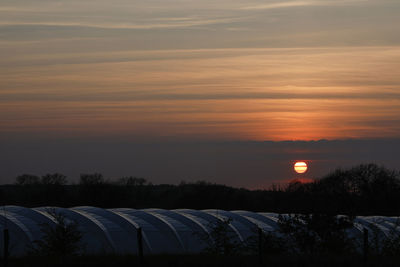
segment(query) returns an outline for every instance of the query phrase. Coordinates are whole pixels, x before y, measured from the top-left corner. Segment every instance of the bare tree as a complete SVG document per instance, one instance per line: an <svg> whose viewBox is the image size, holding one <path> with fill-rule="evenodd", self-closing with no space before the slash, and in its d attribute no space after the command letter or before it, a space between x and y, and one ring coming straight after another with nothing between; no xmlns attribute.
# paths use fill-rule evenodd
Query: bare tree
<svg viewBox="0 0 400 267"><path fill-rule="evenodd" d="M63 185L67 184L67 177L64 175L59 173L56 173L52 174L47 174L41 177L41 184L46 185Z"/></svg>
<svg viewBox="0 0 400 267"><path fill-rule="evenodd" d="M80 177L80 184L83 185L97 185L104 184L105 182L103 175L98 173L93 173L95 174L81 174Z"/></svg>
<svg viewBox="0 0 400 267"><path fill-rule="evenodd" d="M36 185L40 183L40 178L37 176L29 174L24 174L16 177L16 184L19 185Z"/></svg>

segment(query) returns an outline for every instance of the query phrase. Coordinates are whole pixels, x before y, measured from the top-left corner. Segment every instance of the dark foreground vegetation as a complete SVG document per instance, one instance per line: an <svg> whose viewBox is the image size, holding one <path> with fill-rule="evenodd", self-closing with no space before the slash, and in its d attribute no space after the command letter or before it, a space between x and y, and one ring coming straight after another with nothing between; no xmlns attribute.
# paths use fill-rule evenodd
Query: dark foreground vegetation
<svg viewBox="0 0 400 267"><path fill-rule="evenodd" d="M351 235L349 231L353 226L353 217L347 216L338 217L325 214L299 215L283 215L279 216L277 232L266 232L258 228L254 228L254 235L243 241L238 241L235 234L230 226L231 219L227 218L209 225L209 234L195 232L193 238L200 238L204 243L204 248L201 254L162 255L144 255L140 252L136 255L85 255L84 246L81 242L82 235L76 222L68 222L63 215L55 213L50 213L57 222L56 226L42 224L40 228L43 234L42 240L34 241L26 256L17 258L11 258L7 264L11 266L147 266L151 267L162 266L252 266L398 266L400 262L400 232L398 228L400 224L395 224L388 235L384 235L371 223L368 228L373 232Z"/></svg>
<svg viewBox="0 0 400 267"><path fill-rule="evenodd" d="M269 190L248 190L201 182L176 185L153 185L142 178L126 177L112 183L107 181L99 174L90 174L82 175L79 184L68 186L66 177L60 174L51 174L40 177L29 175L17 176L15 185L4 185L0 187L1 201L6 205L19 205L28 207L45 206L56 206L67 207L83 205L91 205L106 208L116 207L147 208L153 207L171 209L177 208L243 210L276 212L282 214L288 213L298 215L280 215L278 223L278 230L274 232L266 232L254 228L254 236L243 242L237 242L229 225L231 219L227 218L209 226L210 231L208 235L197 235L192 238L199 238L206 244L202 254L190 255L144 255L143 258L136 255L85 255L80 242L82 236L76 223L65 220L62 214L53 214L57 226L53 228L48 225L42 225L43 240L35 240L27 256L9 259L8 266L167 266L400 266L400 222L393 225L391 231L385 236L373 223L368 227L369 232L360 232L356 235L349 234L354 224L354 215L375 215L400 216L400 173L374 164L359 165L347 170L338 170L322 178L306 184L295 181L283 187L273 187Z"/></svg>
<svg viewBox="0 0 400 267"><path fill-rule="evenodd" d="M274 186L267 190L249 190L241 188L237 188L200 181L195 183L182 183L178 185L154 185L142 178L130 177L125 177L113 182L108 181L100 174L82 174L78 184L68 184L67 177L61 174L49 174L42 177L27 174L16 177L16 184L0 186L0 205L19 205L27 207L50 206L68 207L86 205L90 205L105 208L125 207L130 208L155 208L174 209L178 208L209 209L264 211L280 213L315 213L322 212L332 214L398 216L400 212L400 175L398 171L390 170L374 164L366 164L345 170L338 170L310 183L303 183L295 181L283 186Z"/></svg>
<svg viewBox="0 0 400 267"><path fill-rule="evenodd" d="M237 255L233 256L213 255L206 255L198 254L196 255L159 255L146 257L143 264L139 264L138 256L128 255L121 256L115 255L87 256L74 256L67 259L62 263L58 263L48 258L40 257L28 257L11 259L9 266L23 267L38 266L48 267L53 266L66 267L73 266L86 267L84 266L103 267L130 267L134 266L153 267L246 267L268 266L285 267L343 267L348 266L361 267L368 266L372 267L385 266L390 266L397 267L399 263L399 259L390 258L370 258L366 265L361 257L347 256L349 257L326 256L316 257L308 259L291 256L272 255L264 259L264 263L260 264L256 255Z"/></svg>

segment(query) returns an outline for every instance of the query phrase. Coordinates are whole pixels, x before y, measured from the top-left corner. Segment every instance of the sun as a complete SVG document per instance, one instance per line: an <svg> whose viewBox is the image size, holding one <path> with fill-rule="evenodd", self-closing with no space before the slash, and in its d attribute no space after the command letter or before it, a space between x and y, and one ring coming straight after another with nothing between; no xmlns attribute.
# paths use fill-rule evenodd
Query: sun
<svg viewBox="0 0 400 267"><path fill-rule="evenodd" d="M301 174L306 172L308 168L307 165L307 163L303 162L296 162L294 165L294 169L297 173Z"/></svg>

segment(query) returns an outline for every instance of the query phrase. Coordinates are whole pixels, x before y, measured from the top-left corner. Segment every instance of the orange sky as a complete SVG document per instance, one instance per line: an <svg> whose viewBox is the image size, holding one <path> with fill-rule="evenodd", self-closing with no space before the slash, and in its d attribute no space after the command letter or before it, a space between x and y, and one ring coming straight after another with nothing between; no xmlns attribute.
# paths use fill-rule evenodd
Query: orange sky
<svg viewBox="0 0 400 267"><path fill-rule="evenodd" d="M173 0L131 1L121 0L65 0L55 1L3 0L0 6L0 134L7 136L18 134L35 134L45 136L124 138L134 141L191 140L298 140L378 138L396 138L400 136L400 33L399 0L213 0L191 1Z"/></svg>
<svg viewBox="0 0 400 267"><path fill-rule="evenodd" d="M182 179L202 179L251 188L263 188L274 182L295 178L292 166L293 160L304 160L313 164L304 179L318 177L337 167L374 161L397 168L400 133L400 0L165 0L2 0L0 6L0 154L0 181L12 181L12 177L22 173L64 172L74 177L82 173L101 172L112 177L123 175L143 176L155 182L178 182Z"/></svg>
<svg viewBox="0 0 400 267"><path fill-rule="evenodd" d="M125 52L126 62L108 60L113 55L87 54L71 56L72 64L57 64L58 57L70 57L63 55L45 55L32 59L37 64L18 63L18 56L12 61L15 66L2 69L0 76L1 96L0 117L3 132L40 132L45 135L131 137L139 139L240 140L301 140L400 137L400 47L338 47L330 48L274 49L241 49L180 51L143 51L140 55L149 59L134 60L137 53Z"/></svg>

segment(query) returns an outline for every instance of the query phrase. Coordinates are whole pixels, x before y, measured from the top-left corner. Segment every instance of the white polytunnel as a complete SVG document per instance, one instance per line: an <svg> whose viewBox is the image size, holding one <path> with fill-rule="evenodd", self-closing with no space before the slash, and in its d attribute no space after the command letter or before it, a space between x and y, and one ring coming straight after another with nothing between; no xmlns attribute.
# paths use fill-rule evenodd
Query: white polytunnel
<svg viewBox="0 0 400 267"><path fill-rule="evenodd" d="M203 238L210 235L216 222L229 220L229 231L237 241L245 242L251 237L257 234L257 229L261 228L264 232L278 232L278 214L272 213L241 211L179 209L175 210L153 209L133 209L127 208L105 209L87 206L68 208L49 207L29 208L17 206L2 206L0 214L0 238L3 238L3 229L8 229L10 237L9 251L12 256L23 255L32 247L34 240L40 240L43 235L41 228L44 224L55 226L54 214L60 214L64 217L66 222L76 222L82 235L81 241L84 253L91 254L107 253L126 254L136 254L138 250L138 231L140 227L142 234L143 250L145 254L165 254L200 253L206 246ZM385 236L393 229L398 230L399 221L398 217L366 216L355 217L354 227L348 231L351 235L361 234L364 228L373 233L379 232L380 235ZM3 245L0 241L1 250Z"/></svg>

